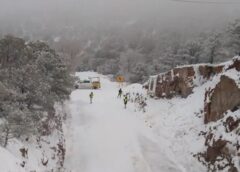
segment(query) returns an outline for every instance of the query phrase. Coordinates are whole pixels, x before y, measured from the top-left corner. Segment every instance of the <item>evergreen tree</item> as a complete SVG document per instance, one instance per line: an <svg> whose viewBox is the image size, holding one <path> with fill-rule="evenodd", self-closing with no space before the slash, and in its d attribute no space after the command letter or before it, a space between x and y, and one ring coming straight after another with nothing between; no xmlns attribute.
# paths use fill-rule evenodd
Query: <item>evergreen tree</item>
<svg viewBox="0 0 240 172"><path fill-rule="evenodd" d="M23 39L7 36L0 40L0 93L0 129L1 131L0 142L3 146L7 146L8 140L12 138L20 138L24 136L33 135L50 134L52 131L43 132L44 128L54 122L54 117L55 113L54 106L56 102L62 102L68 98L71 91L72 79L64 59L57 55L49 46L42 42L34 42L26 43Z"/></svg>
<svg viewBox="0 0 240 172"><path fill-rule="evenodd" d="M230 48L232 49L232 53L234 53L236 55L240 55L240 19L239 19L234 22L235 23L230 24L228 31L228 32L230 35L230 46L231 44Z"/></svg>

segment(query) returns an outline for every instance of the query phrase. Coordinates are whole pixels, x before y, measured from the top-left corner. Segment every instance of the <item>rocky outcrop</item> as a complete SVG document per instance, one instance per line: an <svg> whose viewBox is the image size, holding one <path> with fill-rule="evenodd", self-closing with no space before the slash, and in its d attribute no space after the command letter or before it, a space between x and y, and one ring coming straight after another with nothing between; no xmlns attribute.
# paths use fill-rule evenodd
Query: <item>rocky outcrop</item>
<svg viewBox="0 0 240 172"><path fill-rule="evenodd" d="M179 67L175 68L168 72L161 74L159 74L157 78L157 82L155 90L155 96L159 98L171 98L175 96L180 96L184 98L185 98L192 93L193 88L196 86L194 82L196 80L200 80L200 78L204 78L202 79L207 80L211 77L223 71L224 65L219 65L219 66L203 64L201 65L187 66Z"/></svg>
<svg viewBox="0 0 240 172"><path fill-rule="evenodd" d="M205 124L212 121L216 121L222 118L227 110L233 110L240 106L240 90L234 80L228 77L223 75L222 77L221 75L220 81L216 86L216 87L207 91L205 95L204 120Z"/></svg>
<svg viewBox="0 0 240 172"><path fill-rule="evenodd" d="M162 73L156 76L156 84L155 88L152 88L154 80L150 79L148 84L146 84L145 88L149 90L149 94L151 91L151 96L153 96L159 98L171 98L175 96L180 96L184 98L191 94L194 87L203 84L207 81L211 79L213 77L226 71L231 69L235 69L240 72L240 57L236 57L227 63L225 63L217 65L205 64L191 65L187 66L177 67L165 73Z"/></svg>
<svg viewBox="0 0 240 172"><path fill-rule="evenodd" d="M200 65L198 68L200 75L201 76L205 79L209 79L211 76L221 73L223 71L224 65L214 66L204 65Z"/></svg>
<svg viewBox="0 0 240 172"><path fill-rule="evenodd" d="M210 172L220 171L237 172L239 171L239 161L235 161L240 158L240 140L238 139L240 134L240 115L239 117L240 109L240 70L240 62L239 58L234 58L231 62L227 63L221 67L223 72L215 77L214 80L209 82L210 88L207 89L205 93L204 106L204 121L206 129L205 136L205 149L201 152L195 155L198 159L201 162L207 167Z"/></svg>
<svg viewBox="0 0 240 172"><path fill-rule="evenodd" d="M174 96L179 95L183 97L187 97L188 95L192 93L192 88L194 76L195 73L193 67L184 67L182 68L176 68L164 74L159 75L157 79L156 92L156 96L160 98L164 97L168 98L172 98Z"/></svg>
<svg viewBox="0 0 240 172"><path fill-rule="evenodd" d="M196 65L179 67L175 68L170 71L158 75L152 79L148 86L149 94L151 91L151 96L154 96L158 98L171 98L175 96L179 96L185 98L191 94L195 86L200 86L215 76L219 76L217 77L220 78L220 82L216 86L215 88L208 88L205 94L204 111L204 122L207 123L211 121L216 121L222 118L227 110L233 110L239 106L240 106L240 90L238 85L240 82L239 78L235 78L233 79L224 74L232 69L237 71L234 73L238 73L240 70L240 58L236 57L231 61L217 65L202 64ZM155 86L153 89L153 84ZM239 82L238 84L235 82Z"/></svg>

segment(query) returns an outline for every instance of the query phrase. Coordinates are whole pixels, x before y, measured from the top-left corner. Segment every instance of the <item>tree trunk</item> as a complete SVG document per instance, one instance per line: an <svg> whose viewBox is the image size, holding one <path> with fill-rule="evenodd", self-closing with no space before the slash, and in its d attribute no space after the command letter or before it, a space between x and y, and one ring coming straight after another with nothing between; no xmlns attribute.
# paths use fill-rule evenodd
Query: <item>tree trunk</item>
<svg viewBox="0 0 240 172"><path fill-rule="evenodd" d="M5 132L6 130L6 133L3 147L6 147L8 143L9 137L9 128L7 126Z"/></svg>

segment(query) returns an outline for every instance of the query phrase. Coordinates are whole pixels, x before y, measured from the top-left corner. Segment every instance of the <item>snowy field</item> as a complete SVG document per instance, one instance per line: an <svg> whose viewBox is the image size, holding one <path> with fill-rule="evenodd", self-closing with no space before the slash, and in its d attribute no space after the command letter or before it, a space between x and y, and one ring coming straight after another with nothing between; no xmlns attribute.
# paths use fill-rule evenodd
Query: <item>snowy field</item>
<svg viewBox="0 0 240 172"><path fill-rule="evenodd" d="M197 116L197 113L203 105L198 102L202 102L204 89L199 88L199 94L194 94L185 99L175 98L171 100L161 100L147 99L147 109L145 113L137 111L134 103L129 103L127 109L124 109L123 100L117 97L119 86L116 82L111 82L107 77L94 73L85 72L76 74L80 77L93 76L100 76L102 85L101 90L93 90L94 93L93 104L89 104L89 95L92 90L77 90L73 91L70 102L71 118L67 120L66 140L67 148L65 165L69 171L74 172L175 172L186 172L207 171L197 160L193 158L192 153L202 149L204 140L199 140L198 134L203 124L202 120ZM141 85L136 84L123 87L123 92L140 93L146 95L146 91L142 90ZM195 102L196 98L200 100ZM193 115L195 111L196 115Z"/></svg>

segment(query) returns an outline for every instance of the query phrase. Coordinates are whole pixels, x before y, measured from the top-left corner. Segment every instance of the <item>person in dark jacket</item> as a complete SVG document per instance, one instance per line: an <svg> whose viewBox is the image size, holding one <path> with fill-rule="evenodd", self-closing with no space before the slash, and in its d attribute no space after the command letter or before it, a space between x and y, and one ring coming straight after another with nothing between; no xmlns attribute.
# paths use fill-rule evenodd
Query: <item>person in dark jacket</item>
<svg viewBox="0 0 240 172"><path fill-rule="evenodd" d="M118 98L121 98L123 92L121 88L120 88L118 92Z"/></svg>

